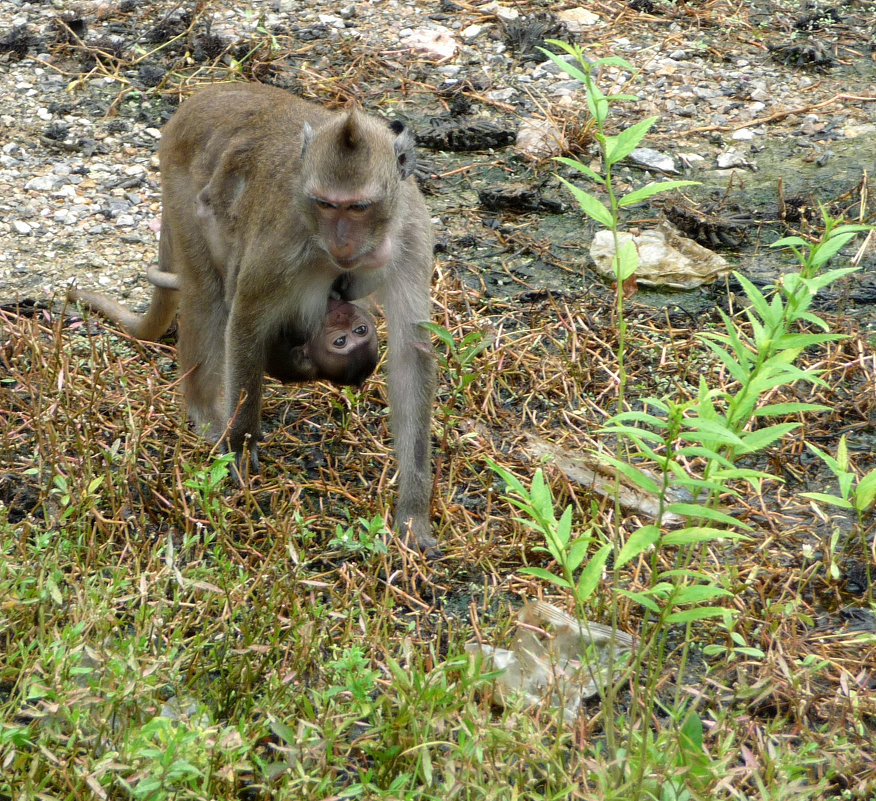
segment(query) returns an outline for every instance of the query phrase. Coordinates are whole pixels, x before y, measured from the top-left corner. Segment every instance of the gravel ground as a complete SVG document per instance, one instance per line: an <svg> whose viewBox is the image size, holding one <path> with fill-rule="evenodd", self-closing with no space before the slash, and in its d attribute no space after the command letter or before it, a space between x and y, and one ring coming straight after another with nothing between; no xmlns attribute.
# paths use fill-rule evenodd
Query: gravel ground
<svg viewBox="0 0 876 801"><path fill-rule="evenodd" d="M142 270L155 258L160 200L156 150L161 128L179 100L199 84L226 78L231 70L336 104L353 97L380 114L406 116L435 151L425 153L434 175L429 187L439 241L452 244L473 229L485 236L476 193L485 173L498 168L509 177L545 183L552 169L538 150L539 130L552 125L553 137L574 141L583 100L580 86L549 64L539 63L530 46L546 35L580 42L592 56L621 55L642 71L635 84L627 87L624 73L604 69L605 89L634 91L642 100L622 109L621 124L655 113L661 118L649 143L680 168L714 172L717 157L740 159L735 169L744 178L757 154L772 139L793 137L800 159L828 161L833 150L852 141L861 144L861 168L872 170L876 123L874 80L874 2L861 0L808 8L771 2L662 4L656 0L590 3L586 9L569 5L383 1L343 4L276 0L250 3L82 2L74 4L4 0L0 7L0 302L55 296L73 278L139 304L147 299ZM436 135L442 120L467 119L467 135L494 147L475 152L447 153L459 143ZM505 146L523 130L537 134L516 148ZM450 173L464 176L462 181L443 180Z"/></svg>

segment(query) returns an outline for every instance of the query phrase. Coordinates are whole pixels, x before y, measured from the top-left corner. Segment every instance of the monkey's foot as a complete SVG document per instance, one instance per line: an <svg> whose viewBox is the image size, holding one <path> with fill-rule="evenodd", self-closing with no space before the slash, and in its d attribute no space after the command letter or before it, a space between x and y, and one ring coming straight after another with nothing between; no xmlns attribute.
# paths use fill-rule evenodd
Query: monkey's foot
<svg viewBox="0 0 876 801"><path fill-rule="evenodd" d="M406 546L417 550L429 561L435 561L443 557L443 553L440 548L437 539L429 533L428 528L417 527L410 521L406 526L397 528L400 537Z"/></svg>

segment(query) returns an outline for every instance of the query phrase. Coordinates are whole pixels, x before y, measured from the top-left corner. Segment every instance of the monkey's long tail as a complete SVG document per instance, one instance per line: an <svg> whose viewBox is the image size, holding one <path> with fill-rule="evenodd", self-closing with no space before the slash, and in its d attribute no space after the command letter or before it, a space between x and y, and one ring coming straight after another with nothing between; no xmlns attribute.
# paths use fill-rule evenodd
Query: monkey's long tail
<svg viewBox="0 0 876 801"><path fill-rule="evenodd" d="M120 303L102 294L73 288L67 292L68 300L81 302L123 328L127 333L138 339L154 341L168 330L176 314L178 303L178 294L176 290L157 286L153 291L152 300L148 309L143 315L136 314Z"/></svg>

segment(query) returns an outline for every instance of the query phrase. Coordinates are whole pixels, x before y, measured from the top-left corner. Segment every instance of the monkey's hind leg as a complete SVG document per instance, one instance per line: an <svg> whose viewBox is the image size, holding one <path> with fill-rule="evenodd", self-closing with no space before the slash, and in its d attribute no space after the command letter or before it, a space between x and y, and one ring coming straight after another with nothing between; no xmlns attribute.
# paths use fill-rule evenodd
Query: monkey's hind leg
<svg viewBox="0 0 876 801"><path fill-rule="evenodd" d="M227 313L221 298L207 292L198 295L191 292L184 292L179 317L178 355L181 373L183 374L182 387L188 414L197 429L215 442L222 437L227 423L224 398L225 330L227 322Z"/></svg>

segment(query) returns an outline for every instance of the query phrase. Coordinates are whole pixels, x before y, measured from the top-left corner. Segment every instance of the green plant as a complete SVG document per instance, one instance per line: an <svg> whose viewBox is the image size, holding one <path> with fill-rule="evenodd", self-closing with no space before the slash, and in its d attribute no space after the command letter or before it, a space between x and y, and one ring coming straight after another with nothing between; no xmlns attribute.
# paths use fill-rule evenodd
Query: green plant
<svg viewBox="0 0 876 801"><path fill-rule="evenodd" d="M449 378L450 386L449 394L445 397L439 392L438 403L443 420L441 452L446 452L456 410L463 402L465 390L477 377L475 370L476 359L488 348L492 340L481 331L472 331L467 334L457 343L451 333L443 326L425 321L421 326L437 337L444 349L434 350L435 356L445 375Z"/></svg>
<svg viewBox="0 0 876 801"><path fill-rule="evenodd" d="M222 494L222 487L231 472L235 457L234 453L227 453L217 456L208 468L186 462L182 463L187 477L183 483L185 487L193 491L196 495L203 511L214 530L222 530L227 523L229 510Z"/></svg>
<svg viewBox="0 0 876 801"><path fill-rule="evenodd" d="M340 548L353 553L363 553L367 556L385 554L387 550L386 540L390 536L383 519L378 515L369 520L360 517L358 521L358 526L354 525L343 527L338 523L335 535L329 542L329 547Z"/></svg>
<svg viewBox="0 0 876 801"><path fill-rule="evenodd" d="M863 524L863 517L873 506L876 495L876 468L858 479L850 463L846 436L842 435L839 441L836 458L807 441L806 446L821 459L837 479L839 487L839 495L816 492L806 492L801 495L815 501L855 512L859 524Z"/></svg>
<svg viewBox="0 0 876 801"><path fill-rule="evenodd" d="M561 176L562 182L574 197L585 214L612 232L614 241L613 270L616 278L615 309L618 338L617 354L619 378L617 408L623 410L626 381L625 358L627 326L624 314L624 282L633 275L638 267L638 253L632 239L621 244L619 238L621 209L633 206L661 193L698 183L690 180L677 180L656 182L619 197L614 189L613 168L630 154L642 141L658 118L654 117L646 118L612 136L606 131L612 105L624 101L637 99L630 95L605 95L595 81L600 68L612 66L634 73L634 68L622 58L610 57L589 61L579 45L548 39L546 43L562 50L573 57L575 63L570 63L558 55L544 48L538 48L564 72L585 84L587 110L595 127L594 136L600 151L603 173L598 173L580 160L557 156L557 161L575 170L605 191L608 205Z"/></svg>
<svg viewBox="0 0 876 801"><path fill-rule="evenodd" d="M604 59L589 64L577 46L551 42L573 56L577 65L544 51L564 71L584 83L602 159L603 175L574 159L558 159L605 189L607 204L561 178L585 213L615 234L618 389L617 411L602 429L604 437L615 436L623 458L601 454L625 478L660 502L655 520L626 533L620 525L607 532L591 521L581 536L574 537L571 505L557 519L553 497L539 469L529 487L493 461L487 463L508 485L507 500L525 515L517 520L540 533L557 571L536 567L523 570L569 591L581 619L609 563L610 579L604 587L612 626L616 626L622 597L640 605L643 615L639 641L631 664L602 691L610 781L629 798L654 797L651 774L671 764L687 767L685 787L671 781L669 798L687 798L706 790L716 775L708 755L702 752L702 723L692 710L685 711L679 683L674 702L677 741L667 749L654 749L649 727L657 702L657 688L667 656L668 635L673 624L684 627L678 670L683 676L693 641L693 623L712 617L725 627L734 645L728 655L758 656L733 627L733 612L719 603L731 593L722 574L708 568L703 559L705 545L729 538L740 538L747 527L717 506L721 495L740 493L745 482L758 490L768 473L738 465L739 457L763 451L801 425L798 421L753 426L757 422L825 408L814 403L770 403L763 400L778 387L802 381L817 384L822 381L816 371L797 367L795 361L805 349L838 339L810 309L815 293L856 268L820 272L826 262L866 226L840 226L825 213L824 236L812 246L793 236L774 244L791 248L802 265L799 272L786 274L769 297L742 276L737 276L751 305L745 311L747 327L722 312L725 333L705 333L699 337L735 380L732 389L712 389L702 376L697 395L691 399L643 398L639 409L625 409L625 334L623 282L635 273L638 261L634 243L618 243L620 209L689 182L653 184L618 198L613 189L612 167L635 148L656 120L646 119L611 137L604 130L611 105L629 97L603 95L594 81L595 68L606 64L633 70L621 59ZM633 701L626 720L618 716L616 698L622 686L643 672L645 680L632 682ZM623 568L635 560L645 565L646 587L628 590ZM671 487L687 490L690 501L672 501L668 495ZM638 467L637 460L656 464L656 476ZM665 525L669 514L686 522L679 529ZM698 476L690 467L698 463L704 466ZM618 500L614 519L623 519ZM800 326L814 326L819 332L811 333Z"/></svg>
<svg viewBox="0 0 876 801"><path fill-rule="evenodd" d="M450 380L450 395L446 403L447 409L452 409L459 401L464 391L477 377L475 370L475 360L491 345L491 339L479 330L469 332L457 343L452 334L443 326L430 322L423 322L422 327L437 337L444 349L435 351L435 357Z"/></svg>
<svg viewBox="0 0 876 801"><path fill-rule="evenodd" d="M249 750L234 728L206 725L206 714L174 719L163 716L156 716L141 726L133 728L129 735L125 755L131 762L133 771L125 777L119 776L119 781L133 798L144 801L157 801L185 797L205 798L200 791L215 785L212 775L215 765L226 760L231 764L238 762Z"/></svg>
<svg viewBox="0 0 876 801"><path fill-rule="evenodd" d="M98 476L90 479L84 489L78 494L71 484L70 479L59 472L52 479L53 485L49 492L56 497L62 510L60 520L66 520L76 513L77 515L86 512L93 507L99 498L98 492L104 481L104 476Z"/></svg>
<svg viewBox="0 0 876 801"><path fill-rule="evenodd" d="M836 458L807 441L806 446L820 458L835 476L839 487L839 495L820 492L805 492L800 494L816 503L831 506L853 512L855 516L857 539L860 546L867 577L868 594L871 598L874 577L873 566L876 561L876 544L868 545L866 515L872 511L876 497L876 469L870 471L859 478L850 462L846 438L844 434L838 442ZM837 549L842 533L839 527L833 526L824 548L824 561L832 580L838 580L842 572L837 556ZM849 541L855 538L851 535Z"/></svg>

